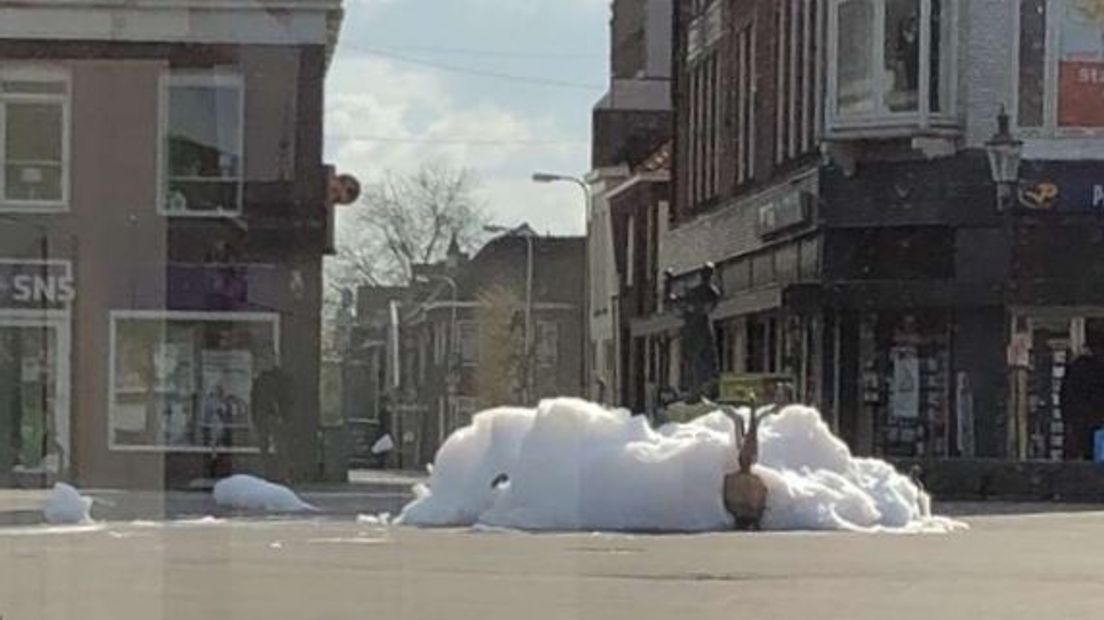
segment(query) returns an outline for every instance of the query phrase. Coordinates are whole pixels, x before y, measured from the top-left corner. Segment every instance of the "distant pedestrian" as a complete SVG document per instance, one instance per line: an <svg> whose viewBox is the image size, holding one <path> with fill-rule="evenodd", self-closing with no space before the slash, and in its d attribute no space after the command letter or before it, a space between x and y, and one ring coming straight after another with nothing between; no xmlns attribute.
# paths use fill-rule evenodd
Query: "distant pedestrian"
<svg viewBox="0 0 1104 620"><path fill-rule="evenodd" d="M1094 456L1094 432L1104 426L1104 336L1097 328L1086 333L1086 350L1068 368L1062 385L1061 398L1065 445L1065 457L1069 460L1091 460Z"/></svg>
<svg viewBox="0 0 1104 620"><path fill-rule="evenodd" d="M277 365L259 374L253 382L251 397L251 410L253 426L264 463L265 475L271 478L282 479L284 470L290 455L287 428L293 401L293 381L291 376Z"/></svg>

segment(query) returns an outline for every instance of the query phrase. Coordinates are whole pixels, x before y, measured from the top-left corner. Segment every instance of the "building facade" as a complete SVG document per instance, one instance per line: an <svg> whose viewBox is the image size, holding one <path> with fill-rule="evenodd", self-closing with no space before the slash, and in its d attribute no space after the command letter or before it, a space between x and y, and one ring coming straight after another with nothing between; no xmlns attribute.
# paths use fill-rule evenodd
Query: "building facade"
<svg viewBox="0 0 1104 620"><path fill-rule="evenodd" d="M5 8L0 31L0 134L5 135L0 178L0 395L0 480L16 484L29 477L64 477L85 485L172 486L262 464L264 451L280 461L280 477L309 478L314 473L318 399L321 260L330 247L327 176L322 160L323 80L342 16L339 2L252 3L28 2ZM254 379L273 368L294 379L285 413L266 417L252 401Z"/></svg>
<svg viewBox="0 0 1104 620"><path fill-rule="evenodd" d="M358 322L364 329L359 346L379 387L368 390L378 396L381 435L391 435L396 446L387 464L404 467L418 466L432 462L440 445L456 430L470 424L476 411L499 406L534 406L543 398L579 396L585 334L583 327L584 284L579 276L584 270L584 238L539 236L526 226L490 241L470 258L454 242L445 259L437 263L415 266L413 283L406 287L364 287L359 293Z"/></svg>
<svg viewBox="0 0 1104 620"><path fill-rule="evenodd" d="M1062 399L1064 374L1098 329L1102 299L1091 278L1104 264L1104 203L1100 195L1104 138L1099 75L1104 66L1104 24L1096 4L1077 0L699 0L677 3L673 54L675 134L670 226L658 241L659 269L675 271L674 287L691 280L705 262L715 262L725 296L713 313L723 373L789 375L799 400L821 407L830 422L858 453L908 457L999 457L1061 459L1079 456ZM985 151L1003 107L1010 114L1012 133L1024 142L1021 181L1002 209ZM677 346L678 320L661 310L637 329ZM644 379L677 387L677 354Z"/></svg>
<svg viewBox="0 0 1104 620"><path fill-rule="evenodd" d="M614 228L607 194L632 177L634 168L670 139L672 129L671 90L672 0L617 0L611 4L611 33L610 88L592 110L592 169L587 177L591 200L588 217L588 323L587 382L590 398L607 403L616 402L624 384L620 362L621 336L618 271L615 262Z"/></svg>

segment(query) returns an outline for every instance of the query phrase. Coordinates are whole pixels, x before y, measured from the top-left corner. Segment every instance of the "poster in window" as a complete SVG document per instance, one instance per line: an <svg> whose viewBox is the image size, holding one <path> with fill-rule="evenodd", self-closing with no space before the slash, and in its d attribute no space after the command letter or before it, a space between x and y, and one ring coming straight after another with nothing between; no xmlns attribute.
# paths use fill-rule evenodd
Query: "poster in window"
<svg viewBox="0 0 1104 620"><path fill-rule="evenodd" d="M893 371L890 393L890 410L893 417L901 419L918 419L920 409L920 366L917 348L913 346L901 346L892 348L891 355Z"/></svg>
<svg viewBox="0 0 1104 620"><path fill-rule="evenodd" d="M1059 104L1059 125L1070 127L1104 127L1104 0L1068 0L1062 22L1059 76L1060 87Z"/></svg>
<svg viewBox="0 0 1104 620"><path fill-rule="evenodd" d="M204 350L201 355L203 390L201 426L203 430L203 442L212 445L230 445L234 430L249 429L253 362L251 352L244 350L226 351Z"/></svg>
<svg viewBox="0 0 1104 620"><path fill-rule="evenodd" d="M154 346L153 366L156 390L160 392L181 395L188 395L194 393L194 375L193 364L194 350L191 342L159 342Z"/></svg>

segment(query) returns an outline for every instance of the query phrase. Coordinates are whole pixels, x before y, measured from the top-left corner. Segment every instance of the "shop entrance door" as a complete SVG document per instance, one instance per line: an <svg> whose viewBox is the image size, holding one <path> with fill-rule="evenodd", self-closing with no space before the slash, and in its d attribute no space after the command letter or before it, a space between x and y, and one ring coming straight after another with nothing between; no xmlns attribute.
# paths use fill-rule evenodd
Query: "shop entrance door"
<svg viewBox="0 0 1104 620"><path fill-rule="evenodd" d="M57 474L67 459L68 437L67 367L68 355L68 335L61 321L6 318L0 315L0 483L10 485L20 476Z"/></svg>

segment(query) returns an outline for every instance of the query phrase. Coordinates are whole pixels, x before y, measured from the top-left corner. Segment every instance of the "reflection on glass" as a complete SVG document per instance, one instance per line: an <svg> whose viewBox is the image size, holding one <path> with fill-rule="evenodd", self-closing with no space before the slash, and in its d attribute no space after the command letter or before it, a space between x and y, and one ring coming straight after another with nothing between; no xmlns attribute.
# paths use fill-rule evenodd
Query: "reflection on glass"
<svg viewBox="0 0 1104 620"><path fill-rule="evenodd" d="M873 37L874 13L873 6L869 0L851 0L840 5L838 16L839 22L838 71L838 109L840 115L850 115L875 111L876 99L872 54L874 47Z"/></svg>
<svg viewBox="0 0 1104 620"><path fill-rule="evenodd" d="M885 98L888 109L893 112L914 111L918 109L919 97L920 51L920 0L886 0L885 5Z"/></svg>
<svg viewBox="0 0 1104 620"><path fill-rule="evenodd" d="M241 91L237 86L185 84L171 86L169 95L168 142L168 188L166 208L171 211L237 211L239 204L239 184L241 177Z"/></svg>
<svg viewBox="0 0 1104 620"><path fill-rule="evenodd" d="M254 430L257 426L251 401L255 374L275 363L275 323L269 320L247 321L212 320L203 318L166 320L160 319L126 318L117 321L113 350L114 378L111 413L114 445L121 446L226 449L252 448L259 444Z"/></svg>
<svg viewBox="0 0 1104 620"><path fill-rule="evenodd" d="M44 327L0 326L0 396L0 434L4 439L0 444L0 479L12 472L36 470L44 466L46 455L54 452L55 443L52 435L57 399L57 330Z"/></svg>

